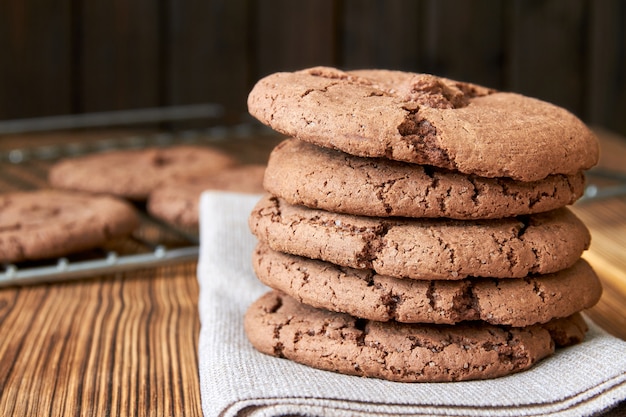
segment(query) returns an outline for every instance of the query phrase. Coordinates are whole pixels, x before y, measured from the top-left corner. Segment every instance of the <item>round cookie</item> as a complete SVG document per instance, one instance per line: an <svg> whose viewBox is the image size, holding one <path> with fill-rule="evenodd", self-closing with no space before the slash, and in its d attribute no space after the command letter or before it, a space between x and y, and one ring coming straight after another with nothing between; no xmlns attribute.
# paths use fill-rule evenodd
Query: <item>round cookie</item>
<svg viewBox="0 0 626 417"><path fill-rule="evenodd" d="M198 204L201 193L206 190L217 190L257 194L265 192L262 185L265 165L244 165L225 169L212 175L188 178L170 181L151 192L148 199L147 208L148 212L154 216L177 226L184 227L197 228L199 224L199 209Z"/></svg>
<svg viewBox="0 0 626 417"><path fill-rule="evenodd" d="M567 208L515 218L483 220L416 219L369 217L341 214L289 204L277 197L266 195L256 204L249 217L249 227L256 236L275 250L359 269L374 269L378 274L418 279L460 279L471 276L506 278L520 278L532 274L543 274L558 271L573 265L590 244L590 233L584 224Z"/></svg>
<svg viewBox="0 0 626 417"><path fill-rule="evenodd" d="M268 286L287 294L306 305L377 321L393 320L406 323L423 323L454 324L462 321L481 320L496 325L526 326L565 317L596 305L602 293L602 287L592 268L583 260L579 260L573 267L551 274L529 276L523 279L503 280L484 278L475 278L456 281L400 279L378 274L370 270L359 270L273 251L261 243L256 249L253 256L253 266L258 279Z"/></svg>
<svg viewBox="0 0 626 417"><path fill-rule="evenodd" d="M470 323L451 326L368 321L343 314L324 311L299 303L291 298L271 291L251 305L244 318L245 331L252 345L262 353L287 359L313 367L345 374L379 378L401 382L439 382L494 378L525 370L554 352L555 347L582 341L587 328L580 315L557 320L546 325L536 325L523 328L500 327L482 323Z"/></svg>
<svg viewBox="0 0 626 417"><path fill-rule="evenodd" d="M575 202L584 192L584 177L582 173L570 175L552 175L539 181L527 182L514 181L507 178L487 178L461 174L431 167L376 158L363 158L309 144L295 139L287 139L275 147L270 155L263 185L271 194L281 197L291 204L308 206L334 212L367 216L436 217L444 217L463 220L500 218L549 211Z"/></svg>
<svg viewBox="0 0 626 417"><path fill-rule="evenodd" d="M51 167L48 179L50 184L55 188L75 190L103 194L111 194L134 200L146 200L151 191L168 181L191 176L211 175L235 164L235 159L215 149L202 146L179 145L166 148L151 148L113 151L62 160Z"/></svg>
<svg viewBox="0 0 626 417"><path fill-rule="evenodd" d="M99 196L59 190L39 190L30 192L19 192L0 194L0 262L16 262L56 257L83 250L91 249L100 245L109 239L131 233L139 224L139 219L133 207L128 203L109 196Z"/></svg>
<svg viewBox="0 0 626 417"><path fill-rule="evenodd" d="M318 67L290 73L284 72L272 74L258 81L248 96L248 111L263 123L284 134L322 146L365 157L381 157L413 163L430 165L485 177L508 177L521 181L536 181L553 174L572 175L596 165L599 152L598 140L585 124L567 110L539 100L517 94L494 91L480 86L424 74L382 70L342 71L333 68Z"/></svg>

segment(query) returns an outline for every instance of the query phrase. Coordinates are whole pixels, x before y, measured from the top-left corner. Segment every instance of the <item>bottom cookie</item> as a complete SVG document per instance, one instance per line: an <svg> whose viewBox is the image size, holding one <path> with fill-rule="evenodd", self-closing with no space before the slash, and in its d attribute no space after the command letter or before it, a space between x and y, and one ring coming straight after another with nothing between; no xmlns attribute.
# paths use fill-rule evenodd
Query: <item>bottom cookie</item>
<svg viewBox="0 0 626 417"><path fill-rule="evenodd" d="M555 346L565 346L581 342L587 329L585 322L579 314L545 324L519 328L476 323L444 325L405 324L394 322L378 322L355 318L349 315L321 310L299 303L291 297L272 291L264 295L251 305L245 316L244 323L246 333L253 346L262 353L290 360L316 368L344 374L378 378L400 382L444 382L496 378L525 370L554 352Z"/></svg>

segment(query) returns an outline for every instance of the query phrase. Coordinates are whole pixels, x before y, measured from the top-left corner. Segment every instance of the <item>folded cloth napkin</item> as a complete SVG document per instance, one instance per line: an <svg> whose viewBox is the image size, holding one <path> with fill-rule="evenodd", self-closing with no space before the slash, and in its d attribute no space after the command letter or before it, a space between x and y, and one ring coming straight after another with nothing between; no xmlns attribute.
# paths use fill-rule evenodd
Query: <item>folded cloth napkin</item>
<svg viewBox="0 0 626 417"><path fill-rule="evenodd" d="M203 416L268 416L291 415L322 416L390 416L394 415L499 416L586 416L608 411L626 399L626 342L608 335L592 323L586 339L582 344L558 351L529 370L518 374L491 380L448 383L398 383L338 374L314 369L290 361L261 354L250 345L243 330L243 316L249 305L268 289L256 279L251 266L251 255L256 242L247 225L248 215L260 197L220 192L205 192L201 197L200 214L201 243L198 276L200 286L199 311L201 326L199 341L199 371ZM624 409L620 406L611 413Z"/></svg>

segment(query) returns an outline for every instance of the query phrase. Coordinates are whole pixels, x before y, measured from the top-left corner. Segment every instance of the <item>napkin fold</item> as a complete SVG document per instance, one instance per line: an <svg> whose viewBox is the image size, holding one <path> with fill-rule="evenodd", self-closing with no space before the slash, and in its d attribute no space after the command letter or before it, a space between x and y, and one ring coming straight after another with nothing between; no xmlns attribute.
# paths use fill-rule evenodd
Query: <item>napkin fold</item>
<svg viewBox="0 0 626 417"><path fill-rule="evenodd" d="M199 371L202 407L205 416L264 416L295 415L318 416L400 416L405 415L492 416L589 416L608 411L626 399L626 342L611 336L589 321L590 330L584 343L558 351L526 372L491 380L448 383L398 383L338 374L319 370L259 353L249 344L243 329L243 316L249 305L269 289L257 280L251 266L251 255L257 240L248 229L248 216L260 196L218 192L205 192L200 199L200 255L198 264L200 333L199 338Z"/></svg>

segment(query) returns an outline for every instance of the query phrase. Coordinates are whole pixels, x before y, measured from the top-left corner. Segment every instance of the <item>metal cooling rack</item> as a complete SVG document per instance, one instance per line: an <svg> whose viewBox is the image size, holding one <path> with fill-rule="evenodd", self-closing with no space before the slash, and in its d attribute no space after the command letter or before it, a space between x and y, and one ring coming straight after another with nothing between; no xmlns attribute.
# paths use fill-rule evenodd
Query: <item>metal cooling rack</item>
<svg viewBox="0 0 626 417"><path fill-rule="evenodd" d="M139 228L130 236L120 240L110 242L104 247L59 258L14 264L0 264L0 287L59 281L118 273L135 269L150 268L174 263L198 260L199 242L196 231L178 229L149 215L143 205L136 205L142 221ZM264 153L280 140L276 133L262 126L251 123L241 125L139 135L32 147L23 147L0 152L0 192L31 190L47 187L47 173L50 166L59 159L116 149L128 149L181 144L204 144L221 148L235 147L243 162L260 162L245 156L246 150L253 154ZM580 203L626 194L626 178L623 173L593 169L588 172L589 182ZM35 123L36 131L57 127L89 127L91 122L102 121L102 114L93 120L89 117L75 119L59 118L43 119ZM34 125L31 120L28 124L0 122L0 133L19 133ZM164 118L162 113L148 112L139 113L139 121L145 121L147 116ZM254 147L259 143L249 139L270 138L269 144L261 145L261 152ZM177 121L180 117L180 109L175 109L170 118ZM125 114L118 115L128 122L129 114ZM208 111L209 107L192 109L196 111Z"/></svg>
<svg viewBox="0 0 626 417"><path fill-rule="evenodd" d="M621 172L599 168L593 168L586 173L587 183L584 194L578 201L577 203L585 203L591 201L616 197L620 197L626 195L626 174Z"/></svg>
<svg viewBox="0 0 626 417"><path fill-rule="evenodd" d="M118 273L135 269L150 268L180 262L197 260L199 252L199 241L197 230L185 230L177 228L149 215L144 204L135 204L141 218L141 225L131 236L109 242L103 247L54 259L0 265L0 287L59 281ZM50 166L59 159L115 149L127 149L157 146L163 147L178 144L205 144L220 148L224 145L238 146L237 150L246 148L253 143L250 139L272 134L262 127L247 124L228 127L213 127L208 129L173 132L44 146L14 149L0 153L0 192L33 190L47 187L47 173Z"/></svg>

